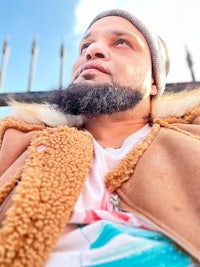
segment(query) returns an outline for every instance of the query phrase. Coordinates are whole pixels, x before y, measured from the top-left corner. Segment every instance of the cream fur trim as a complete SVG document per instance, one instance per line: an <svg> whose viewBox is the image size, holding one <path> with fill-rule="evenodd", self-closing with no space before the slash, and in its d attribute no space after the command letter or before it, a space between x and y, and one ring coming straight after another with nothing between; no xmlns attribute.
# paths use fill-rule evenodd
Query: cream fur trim
<svg viewBox="0 0 200 267"><path fill-rule="evenodd" d="M12 100L8 103L12 108L11 116L26 121L24 122L35 124L41 124L41 123L51 127L56 127L62 125L66 125L69 127L78 127L82 125L83 124L83 120L82 116L79 116L67 115L59 111L55 108L47 104L27 103L22 103Z"/></svg>
<svg viewBox="0 0 200 267"><path fill-rule="evenodd" d="M68 115L61 112L57 109L47 104L27 103L22 103L12 100L8 104L12 107L12 111L11 116L19 119L23 120L28 123L39 124L44 124L51 127L56 127L62 125L66 125L69 127L78 127L82 125L84 121L82 116L78 116ZM166 93L159 98L155 98L152 102L152 110L151 114L152 118L163 118L171 116L181 117L193 108L200 105L200 88L189 91L182 91L178 93Z"/></svg>
<svg viewBox="0 0 200 267"><path fill-rule="evenodd" d="M176 93L166 93L162 96L153 100L152 105L152 110L151 115L153 119L156 118L162 118L171 116L180 117L181 117L189 111L199 105L200 105L200 88L197 88L197 89L189 91L183 91Z"/></svg>

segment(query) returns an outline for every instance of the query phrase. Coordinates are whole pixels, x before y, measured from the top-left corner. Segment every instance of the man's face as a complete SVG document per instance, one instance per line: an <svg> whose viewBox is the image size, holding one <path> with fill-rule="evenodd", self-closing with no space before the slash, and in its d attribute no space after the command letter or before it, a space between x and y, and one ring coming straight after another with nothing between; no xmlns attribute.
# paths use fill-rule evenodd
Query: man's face
<svg viewBox="0 0 200 267"><path fill-rule="evenodd" d="M71 82L74 83L88 83L92 85L101 83L114 84L118 84L121 86L141 89L141 93L148 97L154 91L155 93L155 86L153 86L151 57L148 45L144 37L130 22L123 18L115 16L109 16L99 20L92 25L86 33L80 45L79 53L79 57L72 69Z"/></svg>
<svg viewBox="0 0 200 267"><path fill-rule="evenodd" d="M134 109L137 104L144 100L145 105L149 105L144 110L142 116L148 116L150 108L150 95L155 93L155 86L153 83L151 65L151 57L148 45L143 35L128 21L120 17L114 16L110 16L99 20L92 25L86 33L80 45L79 57L72 70L71 84L64 90L58 90L53 99L53 103L57 105L60 109L66 113L75 115L79 114L93 116L110 115L117 112L125 111L129 109Z"/></svg>

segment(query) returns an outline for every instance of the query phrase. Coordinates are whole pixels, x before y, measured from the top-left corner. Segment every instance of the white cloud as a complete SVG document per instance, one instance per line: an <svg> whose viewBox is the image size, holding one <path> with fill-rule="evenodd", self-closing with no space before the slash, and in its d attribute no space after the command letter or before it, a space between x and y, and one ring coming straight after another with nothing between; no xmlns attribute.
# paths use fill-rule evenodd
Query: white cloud
<svg viewBox="0 0 200 267"><path fill-rule="evenodd" d="M76 9L75 10L75 14L76 20L74 30L76 34L82 34L85 30L88 25L97 14L105 10L110 9L117 8L121 9L122 8L128 10L134 9L134 8L138 10L138 5L143 2L141 1L143 0L137 0L133 1L129 0L102 0L98 1L86 0L80 0L77 5Z"/></svg>

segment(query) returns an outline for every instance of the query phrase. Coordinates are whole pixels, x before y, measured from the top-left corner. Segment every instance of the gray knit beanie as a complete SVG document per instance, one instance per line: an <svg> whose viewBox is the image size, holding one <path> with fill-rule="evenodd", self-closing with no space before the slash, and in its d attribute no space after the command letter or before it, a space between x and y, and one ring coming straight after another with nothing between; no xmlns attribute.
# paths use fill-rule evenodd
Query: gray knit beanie
<svg viewBox="0 0 200 267"><path fill-rule="evenodd" d="M96 16L89 25L87 29L87 30L91 27L93 23L100 19L104 17L111 16L118 16L124 18L130 22L142 33L146 40L150 49L151 56L152 60L152 65L155 82L158 91L157 96L161 96L165 89L166 79L166 77L169 71L169 63L170 65L168 51L167 47L165 43L158 35L154 35L140 20L130 13L124 10L118 9L111 9L113 10L108 10L101 13Z"/></svg>

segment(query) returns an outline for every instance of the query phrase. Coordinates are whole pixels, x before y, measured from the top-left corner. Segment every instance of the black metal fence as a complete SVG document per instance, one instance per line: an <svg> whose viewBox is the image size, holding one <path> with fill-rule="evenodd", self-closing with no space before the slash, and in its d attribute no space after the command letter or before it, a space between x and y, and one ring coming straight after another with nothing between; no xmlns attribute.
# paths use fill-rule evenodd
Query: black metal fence
<svg viewBox="0 0 200 267"><path fill-rule="evenodd" d="M8 39L6 37L3 46L2 55L2 59L0 71L0 94L3 93L3 89L5 77L6 77L7 65L10 54L10 47ZM27 88L27 92L31 92L32 90L33 84L33 80L36 68L38 53L39 48L37 42L36 38L34 38L32 43L31 56L30 69L29 74L29 78ZM59 52L60 58L60 87L63 87L64 79L64 74L65 70L64 69L64 65L65 55L66 55L64 43L61 43L60 48L60 54Z"/></svg>

